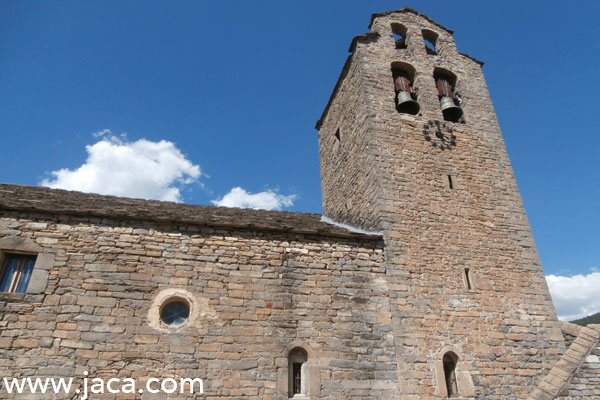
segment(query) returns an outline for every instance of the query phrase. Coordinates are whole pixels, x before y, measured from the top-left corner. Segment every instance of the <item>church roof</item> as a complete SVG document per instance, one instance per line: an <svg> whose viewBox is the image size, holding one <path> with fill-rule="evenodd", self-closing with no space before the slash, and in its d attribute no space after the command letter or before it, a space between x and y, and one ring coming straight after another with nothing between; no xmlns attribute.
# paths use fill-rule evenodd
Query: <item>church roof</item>
<svg viewBox="0 0 600 400"><path fill-rule="evenodd" d="M12 184L0 184L0 210L9 210L80 216L189 224L223 228L240 228L253 230L289 232L366 240L381 240L381 236L356 232L349 229L322 221L320 214L293 212L258 210L208 206L110 196L47 188Z"/></svg>

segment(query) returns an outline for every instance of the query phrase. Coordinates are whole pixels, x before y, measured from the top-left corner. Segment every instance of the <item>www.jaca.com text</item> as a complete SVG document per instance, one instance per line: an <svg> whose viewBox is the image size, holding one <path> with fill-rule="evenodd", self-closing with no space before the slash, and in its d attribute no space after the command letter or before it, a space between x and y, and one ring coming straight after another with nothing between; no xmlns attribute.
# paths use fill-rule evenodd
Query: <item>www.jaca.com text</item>
<svg viewBox="0 0 600 400"><path fill-rule="evenodd" d="M91 399L90 394L121 394L142 393L146 392L171 394L176 393L203 394L203 380L199 378L167 378L163 379L151 378L138 388L134 379L130 378L111 378L107 379L99 378L88 378L88 372L84 372L84 377L80 386L74 386L74 378L54 378L50 377L44 378L39 377L13 378L3 378L2 383L7 394L35 393L46 394L75 393L80 394L79 400Z"/></svg>

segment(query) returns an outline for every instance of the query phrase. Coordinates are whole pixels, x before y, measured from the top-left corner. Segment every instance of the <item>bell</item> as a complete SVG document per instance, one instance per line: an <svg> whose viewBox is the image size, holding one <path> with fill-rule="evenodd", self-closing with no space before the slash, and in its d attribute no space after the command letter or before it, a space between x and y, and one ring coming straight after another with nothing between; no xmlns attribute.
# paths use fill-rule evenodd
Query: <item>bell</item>
<svg viewBox="0 0 600 400"><path fill-rule="evenodd" d="M419 103L414 100L409 92L405 91L399 91L397 97L397 110L402 113L405 113L415 115L419 112L420 108Z"/></svg>
<svg viewBox="0 0 600 400"><path fill-rule="evenodd" d="M454 122L458 122L461 117L462 117L463 113L462 109L457 105L453 99L447 96L443 96L440 100L441 109L445 120Z"/></svg>

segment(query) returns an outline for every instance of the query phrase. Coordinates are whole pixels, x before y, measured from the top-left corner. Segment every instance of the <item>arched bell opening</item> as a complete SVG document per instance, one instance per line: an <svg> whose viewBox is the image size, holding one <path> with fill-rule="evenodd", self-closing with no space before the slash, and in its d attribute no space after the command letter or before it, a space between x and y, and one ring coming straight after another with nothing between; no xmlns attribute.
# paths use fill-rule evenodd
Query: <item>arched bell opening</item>
<svg viewBox="0 0 600 400"><path fill-rule="evenodd" d="M395 44L396 49L403 49L407 48L407 29L404 25L397 23L393 23L391 26Z"/></svg>
<svg viewBox="0 0 600 400"><path fill-rule="evenodd" d="M434 72L434 77L438 91L438 94L444 120L452 122L459 122L463 116L463 111L460 105L460 99L455 91L456 77L452 72L440 68L436 68Z"/></svg>
<svg viewBox="0 0 600 400"><path fill-rule="evenodd" d="M392 73L396 95L395 100L396 108L398 112L414 115L418 114L420 110L420 106L417 100L417 96L416 91L413 85L415 74L415 69L408 64L400 62L392 63Z"/></svg>
<svg viewBox="0 0 600 400"><path fill-rule="evenodd" d="M424 41L426 53L429 55L437 55L438 53L437 45L438 39L439 38L438 34L430 30L424 29L423 31L422 29L422 34Z"/></svg>

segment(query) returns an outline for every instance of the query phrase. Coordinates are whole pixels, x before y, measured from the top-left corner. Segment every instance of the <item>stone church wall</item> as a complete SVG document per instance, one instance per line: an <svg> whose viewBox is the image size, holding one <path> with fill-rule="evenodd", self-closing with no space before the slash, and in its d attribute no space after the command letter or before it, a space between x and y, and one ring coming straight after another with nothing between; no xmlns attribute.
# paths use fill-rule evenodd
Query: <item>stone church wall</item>
<svg viewBox="0 0 600 400"><path fill-rule="evenodd" d="M40 253L53 255L53 263L48 269L46 289L38 294L5 293L0 295L0 377L55 376L82 378L85 370L92 376L144 379L151 377L198 377L204 380L205 398L287 399L287 353L291 344L302 346L309 352L312 384L316 389L311 398L347 399L356 398L389 398L396 387L396 368L381 238L347 239L295 233L210 228L202 226L4 211L0 219L0 245L16 238L25 238L41 248ZM159 300L178 295L191 300L190 320L180 328L170 328L158 321ZM13 398L3 392L1 398Z"/></svg>

